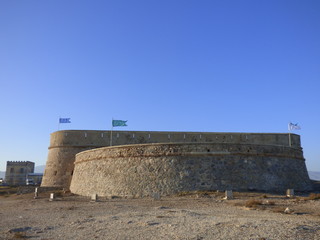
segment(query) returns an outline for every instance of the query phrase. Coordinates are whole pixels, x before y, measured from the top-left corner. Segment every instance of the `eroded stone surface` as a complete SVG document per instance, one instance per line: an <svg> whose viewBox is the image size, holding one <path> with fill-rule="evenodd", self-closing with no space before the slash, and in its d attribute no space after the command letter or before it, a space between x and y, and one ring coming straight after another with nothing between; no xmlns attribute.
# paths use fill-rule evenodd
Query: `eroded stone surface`
<svg viewBox="0 0 320 240"><path fill-rule="evenodd" d="M184 191L207 190L249 190L284 191L289 188L299 191L310 190L311 188L301 148L293 148L273 145L228 143L170 143L165 144L146 144L121 146L101 148L87 151L77 154L72 182L70 188L72 192L80 195L89 196L93 193L103 196L118 196L139 197L152 196L152 193L157 192L161 195L168 195Z"/></svg>

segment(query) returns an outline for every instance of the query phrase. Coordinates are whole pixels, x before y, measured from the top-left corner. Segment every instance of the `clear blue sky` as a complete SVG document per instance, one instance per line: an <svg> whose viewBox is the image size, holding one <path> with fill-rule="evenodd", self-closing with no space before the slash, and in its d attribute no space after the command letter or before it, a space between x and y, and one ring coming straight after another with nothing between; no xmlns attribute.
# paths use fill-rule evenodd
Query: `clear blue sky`
<svg viewBox="0 0 320 240"><path fill-rule="evenodd" d="M71 118L72 124L63 124L61 129L79 129L110 130L111 118L127 120L129 126L118 130L245 132L287 132L288 121L301 124L302 130L296 131L301 137L308 170L320 171L320 0L263 0L259 1L177 0L136 0L92 1L70 0L24 1L2 0L0 6L0 104L1 108L0 129L0 170L5 170L6 161L35 161L37 166L45 164L47 155L50 133L57 130L59 116Z"/></svg>

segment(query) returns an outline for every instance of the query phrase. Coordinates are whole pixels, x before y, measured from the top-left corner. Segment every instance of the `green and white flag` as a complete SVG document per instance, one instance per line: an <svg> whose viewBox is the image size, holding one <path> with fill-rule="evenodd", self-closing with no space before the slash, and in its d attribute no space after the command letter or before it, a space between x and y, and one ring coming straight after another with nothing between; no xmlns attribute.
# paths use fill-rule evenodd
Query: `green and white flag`
<svg viewBox="0 0 320 240"><path fill-rule="evenodd" d="M112 126L114 127L123 126L127 126L126 122L128 121L120 120L112 120Z"/></svg>

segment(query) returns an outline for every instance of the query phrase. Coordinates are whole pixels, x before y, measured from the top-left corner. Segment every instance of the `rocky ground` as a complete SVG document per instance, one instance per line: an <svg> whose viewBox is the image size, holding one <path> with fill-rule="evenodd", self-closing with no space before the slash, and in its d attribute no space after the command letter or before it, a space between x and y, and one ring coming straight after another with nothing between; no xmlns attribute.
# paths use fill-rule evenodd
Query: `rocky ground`
<svg viewBox="0 0 320 240"><path fill-rule="evenodd" d="M223 200L224 193L209 192L185 193L178 196L166 197L156 200L152 198L136 199L115 198L111 199L101 199L97 202L90 202L90 199L69 194L57 193L61 195L54 201L49 201L49 192L40 193L39 199L33 199L34 193L22 194L1 194L0 199L0 239L113 239L262 239L320 239L320 194L314 194L310 197L304 196L288 198L283 195L276 195L260 193L234 193L234 200Z"/></svg>

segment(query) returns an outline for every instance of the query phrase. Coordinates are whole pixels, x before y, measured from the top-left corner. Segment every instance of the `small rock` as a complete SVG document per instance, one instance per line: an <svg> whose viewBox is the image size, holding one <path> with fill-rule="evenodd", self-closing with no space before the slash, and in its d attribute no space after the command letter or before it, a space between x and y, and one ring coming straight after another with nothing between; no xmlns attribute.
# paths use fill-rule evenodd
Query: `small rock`
<svg viewBox="0 0 320 240"><path fill-rule="evenodd" d="M225 197L222 199L228 200L233 199L233 194L232 190L226 190L225 193Z"/></svg>
<svg viewBox="0 0 320 240"><path fill-rule="evenodd" d="M167 209L169 208L164 206L160 206L155 209Z"/></svg>
<svg viewBox="0 0 320 240"><path fill-rule="evenodd" d="M287 207L284 211L284 213L289 214L290 214L294 211L293 210Z"/></svg>
<svg viewBox="0 0 320 240"><path fill-rule="evenodd" d="M31 227L22 227L24 228L19 228L11 229L7 232L13 233L14 232L25 232L32 229Z"/></svg>
<svg viewBox="0 0 320 240"><path fill-rule="evenodd" d="M55 228L51 226L48 226L43 229L45 230L53 230Z"/></svg>
<svg viewBox="0 0 320 240"><path fill-rule="evenodd" d="M160 224L157 222L147 222L147 225L151 226Z"/></svg>

